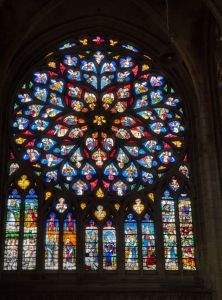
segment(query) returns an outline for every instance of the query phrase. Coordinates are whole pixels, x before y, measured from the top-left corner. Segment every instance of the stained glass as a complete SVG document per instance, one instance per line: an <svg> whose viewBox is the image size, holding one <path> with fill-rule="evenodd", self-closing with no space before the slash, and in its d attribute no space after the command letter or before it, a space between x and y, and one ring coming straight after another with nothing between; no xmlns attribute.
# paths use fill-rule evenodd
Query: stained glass
<svg viewBox="0 0 222 300"><path fill-rule="evenodd" d="M56 209L59 213L63 213L67 208L67 205L64 198L59 198L57 203L56 205Z"/></svg>
<svg viewBox="0 0 222 300"><path fill-rule="evenodd" d="M134 206L133 204L133 209L137 214L141 214L144 210L144 204L140 202L142 201L140 199L136 199L135 202Z"/></svg>
<svg viewBox="0 0 222 300"><path fill-rule="evenodd" d="M19 164L15 162L11 162L13 163L10 163L9 168L9 175L11 175L15 173L19 168Z"/></svg>
<svg viewBox="0 0 222 300"><path fill-rule="evenodd" d="M182 174L188 178L189 178L189 170L188 166L184 165L181 165L179 168L179 170Z"/></svg>
<svg viewBox="0 0 222 300"><path fill-rule="evenodd" d="M175 202L173 197L171 197L170 193L167 189L161 199L162 217L163 232L164 246L165 268L167 270L177 270L178 268L178 260L177 239L176 230L175 209Z"/></svg>
<svg viewBox="0 0 222 300"><path fill-rule="evenodd" d="M190 199L186 193L182 193L184 194L181 194L178 200L179 215L180 227L181 243L182 259L183 269L186 270L196 270L195 261L195 257L194 238L193 234L192 215L191 203Z"/></svg>
<svg viewBox="0 0 222 300"><path fill-rule="evenodd" d="M177 191L180 187L180 186L176 177L174 176L171 180L169 184L169 188L174 191Z"/></svg>
<svg viewBox="0 0 222 300"><path fill-rule="evenodd" d="M132 191L138 192L156 183L168 167L175 165L181 158L182 152L182 145L186 128L183 119L182 104L168 80L158 71L153 67L150 58L138 59L139 49L133 45L96 36L83 38L74 42L66 42L58 47L59 52L51 52L46 57L41 70L37 66L34 73L29 75L28 81L22 84L15 101L14 112L12 124L18 156L28 164L46 183L66 189L79 196L96 195L99 188L103 194L121 197L125 196ZM18 166L13 165L11 172Z"/></svg>
<svg viewBox="0 0 222 300"><path fill-rule="evenodd" d="M59 248L59 221L55 213L51 212L46 222L45 244L45 269L48 270L58 270L58 266Z"/></svg>
<svg viewBox="0 0 222 300"><path fill-rule="evenodd" d="M77 207L91 219L84 228L85 244L85 271L108 270L117 270L117 250L116 233L117 227L112 224L110 215L111 205L117 216L124 207L127 216L124 222L125 270L139 270L139 265L145 270L156 270L156 261L155 224L150 214L145 214L148 204L145 200L144 194L153 202L159 201L159 197L154 192L162 179L166 180L169 172L173 171L165 191L161 196L161 202L165 266L165 270L178 270L180 264L184 270L196 270L191 208L191 200L185 192L181 193L184 182L189 180L190 172L187 155L184 151L187 141L187 130L182 102L168 79L156 67L153 61L136 46L127 42L107 38L103 36L85 36L78 40L64 42L46 55L41 65L34 66L34 71L28 74L15 96L15 101L11 122L15 153L11 152L9 164L9 175L25 195L23 200L17 190L12 191L7 200L7 209L4 263L4 270L31 270L36 268L38 200L36 192L32 187L32 179L21 172L23 165L38 176L38 182L47 187L43 194L48 206L52 209L46 221L45 230L45 270L77 270L77 237L76 222L77 216L72 213L74 201L78 201ZM129 202L122 206L121 198ZM95 221L101 224L101 229L95 225ZM180 238L181 252L177 247ZM60 195L54 198L54 191ZM98 203L90 200L96 198ZM130 208L134 214L128 212Z"/></svg>
<svg viewBox="0 0 222 300"><path fill-rule="evenodd" d="M26 190L29 186L30 185L30 181L27 179L27 175L22 175L20 179L19 179L17 183L18 183L18 185L22 190Z"/></svg>
<svg viewBox="0 0 222 300"><path fill-rule="evenodd" d="M85 268L87 271L92 270L97 270L98 268L99 263L98 252L98 229L95 225L95 222L92 220L90 220L88 226L86 226L85 231Z"/></svg>
<svg viewBox="0 0 222 300"><path fill-rule="evenodd" d="M100 221L104 219L106 217L106 213L107 214L102 205L98 205L100 206L97 206L97 209L94 213L95 217Z"/></svg>
<svg viewBox="0 0 222 300"><path fill-rule="evenodd" d="M34 189L31 189L25 199L24 218L24 224L23 245L22 267L22 269L26 270L30 270L35 269L36 265L37 235L37 228L38 206L38 199Z"/></svg>
<svg viewBox="0 0 222 300"><path fill-rule="evenodd" d="M8 197L7 206L6 228L5 240L4 261L4 270L15 270L17 269L18 261L18 250L19 240L20 224L21 202L21 197L16 189L14 189Z"/></svg>
<svg viewBox="0 0 222 300"><path fill-rule="evenodd" d="M155 241L155 234L154 223L149 214L147 213L144 218L141 225L142 237L142 249L143 265L143 269L146 270L155 270L156 268L156 260Z"/></svg>
<svg viewBox="0 0 222 300"><path fill-rule="evenodd" d="M113 228L112 223L111 221L107 221L106 224L107 225L103 227L103 269L108 270L116 270L117 266L116 251L116 231L114 227Z"/></svg>
<svg viewBox="0 0 222 300"><path fill-rule="evenodd" d="M125 244L125 269L128 270L137 270L139 269L138 258L138 235L137 223L132 214L129 214L126 219L124 223Z"/></svg>
<svg viewBox="0 0 222 300"><path fill-rule="evenodd" d="M76 268L76 221L73 217L72 213L68 213L66 219L64 220L63 227L63 269L66 270L75 270Z"/></svg>

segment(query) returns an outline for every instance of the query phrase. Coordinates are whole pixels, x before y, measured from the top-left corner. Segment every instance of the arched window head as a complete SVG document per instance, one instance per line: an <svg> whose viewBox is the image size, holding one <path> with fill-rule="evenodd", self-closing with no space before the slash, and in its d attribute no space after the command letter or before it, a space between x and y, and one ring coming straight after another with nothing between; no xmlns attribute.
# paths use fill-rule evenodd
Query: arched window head
<svg viewBox="0 0 222 300"><path fill-rule="evenodd" d="M6 222L4 265L5 270L35 269L37 252L45 263L39 263L38 268L43 271L53 271L116 272L123 269L127 272L155 272L161 269L170 271L196 270L190 195L188 197L190 170L187 151L188 131L183 102L166 74L158 69L148 54L135 45L107 37L87 36L71 41L67 41L49 52L24 78L15 95L11 118L11 128L12 142L9 163L9 187L7 205L8 212ZM36 193L30 194L34 187ZM14 184L16 189L10 190Z"/></svg>

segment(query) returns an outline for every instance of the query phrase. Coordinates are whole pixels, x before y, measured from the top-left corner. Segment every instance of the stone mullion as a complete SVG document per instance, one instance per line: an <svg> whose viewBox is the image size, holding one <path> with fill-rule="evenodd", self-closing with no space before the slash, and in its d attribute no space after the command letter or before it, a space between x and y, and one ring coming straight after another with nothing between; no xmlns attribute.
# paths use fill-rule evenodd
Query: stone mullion
<svg viewBox="0 0 222 300"><path fill-rule="evenodd" d="M103 232L103 227L101 223L97 226L98 228L98 270L100 273L103 272L103 240L102 236Z"/></svg>
<svg viewBox="0 0 222 300"><path fill-rule="evenodd" d="M142 225L141 221L142 221L140 217L137 221L137 235L138 251L138 260L139 272L142 273L143 271L143 263L142 246L142 234L141 225Z"/></svg>
<svg viewBox="0 0 222 300"><path fill-rule="evenodd" d="M117 217L117 231L116 229L117 237L117 263L118 273L123 275L125 272L125 244L124 225L124 215L121 210L119 213L118 211L119 217L118 219Z"/></svg>
<svg viewBox="0 0 222 300"><path fill-rule="evenodd" d="M37 272L42 272L44 269L44 244L45 246L44 238L45 218L44 210L45 206L43 205L44 203L43 193L39 193L38 195L37 193L38 199L38 207L37 226L37 237L36 252L36 268Z"/></svg>
<svg viewBox="0 0 222 300"><path fill-rule="evenodd" d="M178 265L178 270L181 271L183 270L182 257L181 240L180 227L179 210L178 204L179 204L178 200L178 196L174 196L174 201L175 219L176 235L177 241Z"/></svg>
<svg viewBox="0 0 222 300"><path fill-rule="evenodd" d="M20 210L19 234L18 243L18 257L17 266L17 270L20 271L22 270L23 247L24 235L24 229L25 211L25 201L26 193L25 191L21 191L20 193L21 197Z"/></svg>
<svg viewBox="0 0 222 300"><path fill-rule="evenodd" d="M85 227L82 218L83 217L79 214L78 213L76 217L77 231L77 249L76 247L77 252L76 257L77 261L76 262L77 271L80 275L81 274L84 272L84 267L85 251L84 253L85 247Z"/></svg>
<svg viewBox="0 0 222 300"><path fill-rule="evenodd" d="M165 266L164 247L163 231L162 220L162 216L161 199L161 195L159 192L155 194L154 218L155 222L155 235L156 249L157 265L157 269L158 273L162 276L164 276L165 270Z"/></svg>
<svg viewBox="0 0 222 300"><path fill-rule="evenodd" d="M58 253L58 270L61 271L63 270L63 219L60 215L59 217L59 236Z"/></svg>

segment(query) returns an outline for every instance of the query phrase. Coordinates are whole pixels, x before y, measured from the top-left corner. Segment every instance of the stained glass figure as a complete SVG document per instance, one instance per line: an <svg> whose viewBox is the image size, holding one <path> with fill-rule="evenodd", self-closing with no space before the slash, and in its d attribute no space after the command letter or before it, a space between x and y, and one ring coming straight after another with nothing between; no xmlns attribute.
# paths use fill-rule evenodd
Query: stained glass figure
<svg viewBox="0 0 222 300"><path fill-rule="evenodd" d="M95 225L95 222L92 220L90 220L88 226L86 226L85 231L85 269L88 271L98 270L99 263L98 252L98 246L99 248L98 241L98 229Z"/></svg>
<svg viewBox="0 0 222 300"><path fill-rule="evenodd" d="M171 196L169 191L167 189L161 199L162 217L163 232L164 246L165 268L167 270L178 270L178 258L177 239L176 230L175 209L175 199Z"/></svg>
<svg viewBox="0 0 222 300"><path fill-rule="evenodd" d="M137 223L132 214L129 214L126 219L124 223L125 244L125 269L128 270L137 270L139 269L138 256L138 234Z"/></svg>
<svg viewBox="0 0 222 300"><path fill-rule="evenodd" d="M179 170L182 174L188 178L189 178L189 168L185 165L181 165L179 168Z"/></svg>
<svg viewBox="0 0 222 300"><path fill-rule="evenodd" d="M46 221L45 245L45 269L48 270L58 270L58 266L59 248L59 221L55 213L51 212L48 219Z"/></svg>
<svg viewBox="0 0 222 300"><path fill-rule="evenodd" d="M107 225L103 227L103 269L106 270L116 270L117 268L116 249L116 232L115 227L112 226L112 222L111 221L107 221L106 224Z"/></svg>
<svg viewBox="0 0 222 300"><path fill-rule="evenodd" d="M177 191L180 187L180 186L177 179L175 178L177 177L173 177L170 182L169 185L170 189L174 190L172 191Z"/></svg>
<svg viewBox="0 0 222 300"><path fill-rule="evenodd" d="M4 261L4 270L16 270L18 265L18 253L19 237L20 227L21 201L21 197L16 189L14 189L8 197L7 206L6 228L5 240Z"/></svg>
<svg viewBox="0 0 222 300"><path fill-rule="evenodd" d="M142 239L142 248L143 266L143 270L156 270L156 260L155 241L155 236L154 221L151 219L149 214L147 213L142 221L141 225Z"/></svg>
<svg viewBox="0 0 222 300"><path fill-rule="evenodd" d="M194 237L193 235L192 214L191 203L190 199L186 193L182 193L179 198L178 201L179 215L180 227L181 243L182 259L183 269L186 270L196 270L195 259Z"/></svg>
<svg viewBox="0 0 222 300"><path fill-rule="evenodd" d="M73 217L72 213L68 213L63 223L63 269L66 270L76 270L76 251L77 247L76 234L76 221Z"/></svg>
<svg viewBox="0 0 222 300"><path fill-rule="evenodd" d="M56 209L59 213L63 213L67 208L67 205L64 198L59 198L57 203L56 205Z"/></svg>
<svg viewBox="0 0 222 300"><path fill-rule="evenodd" d="M13 163L10 163L9 168L9 174L10 176L16 172L19 168L19 164L15 162L11 162Z"/></svg>
<svg viewBox="0 0 222 300"><path fill-rule="evenodd" d="M37 228L38 206L38 199L34 189L31 189L25 199L24 220L24 224L23 245L22 268L22 269L26 270L30 270L35 269L36 265L36 261L37 239Z"/></svg>

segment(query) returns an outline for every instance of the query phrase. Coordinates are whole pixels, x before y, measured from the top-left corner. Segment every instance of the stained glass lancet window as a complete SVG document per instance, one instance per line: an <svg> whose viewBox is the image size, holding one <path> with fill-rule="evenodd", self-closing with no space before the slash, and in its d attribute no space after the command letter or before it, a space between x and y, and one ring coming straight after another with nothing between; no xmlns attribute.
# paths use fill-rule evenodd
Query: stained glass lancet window
<svg viewBox="0 0 222 300"><path fill-rule="evenodd" d="M138 250L138 228L137 223L132 214L129 214L126 219L124 223L125 244L125 266L126 270L137 270L139 269Z"/></svg>
<svg viewBox="0 0 222 300"><path fill-rule="evenodd" d="M154 222L151 218L149 214L147 213L142 221L142 249L143 269L146 270L156 270L156 258L155 239L155 231Z"/></svg>
<svg viewBox="0 0 222 300"><path fill-rule="evenodd" d="M73 214L69 212L66 217L63 224L63 269L66 270L75 270L76 268L76 221L73 216Z"/></svg>
<svg viewBox="0 0 222 300"><path fill-rule="evenodd" d="M116 232L115 227L112 226L112 221L107 221L104 227L103 228L103 268L106 270L116 270L117 266L116 249Z"/></svg>
<svg viewBox="0 0 222 300"><path fill-rule="evenodd" d="M183 268L186 270L195 270L195 254L194 241L193 232L192 217L191 202L189 197L187 193L186 192L180 194L178 201L179 216L180 226L181 244L182 260Z"/></svg>
<svg viewBox="0 0 222 300"><path fill-rule="evenodd" d="M51 212L46 222L45 244L45 269L48 270L57 270L59 266L59 260L58 262L59 254L59 221L55 213Z"/></svg>
<svg viewBox="0 0 222 300"><path fill-rule="evenodd" d="M88 270L97 270L99 265L99 257L98 253L99 249L99 245L98 241L99 239L98 228L93 220L90 220L88 225L86 226L85 231L85 269Z"/></svg>
<svg viewBox="0 0 222 300"><path fill-rule="evenodd" d="M165 268L168 270L177 270L178 268L178 254L177 243L176 226L175 207L175 203L174 198L170 196L170 194L168 190L166 190L163 196L161 201L162 213L163 235L164 239L164 250L165 264Z"/></svg>
<svg viewBox="0 0 222 300"><path fill-rule="evenodd" d="M23 253L22 268L26 270L30 270L35 269L36 263L37 240L37 227L38 205L38 200L34 190L32 189L29 193L25 198L24 219L24 230L23 245L22 250L23 248Z"/></svg>
<svg viewBox="0 0 222 300"><path fill-rule="evenodd" d="M16 189L14 189L8 197L7 206L6 228L5 243L4 264L4 270L15 270L17 269L18 259L18 249L19 239L20 225L20 221L21 215L20 217L21 207L21 197Z"/></svg>
<svg viewBox="0 0 222 300"><path fill-rule="evenodd" d="M188 131L184 105L167 76L160 71L146 52L131 44L106 37L90 36L63 43L45 55L41 62L34 66L34 71L24 76L24 81L18 88L11 117L12 147L9 164L9 183L10 188L6 205L8 210L5 227L4 270L36 269L36 253L37 249L45 255L44 270L52 270L78 271L77 257L82 258L86 271L118 271L118 243L124 243L125 251L125 270L130 271L156 271L158 266L157 241L162 241L163 247L161 255L165 257L165 270L196 270L195 259L194 236L192 223L191 200L186 191L187 186L191 185L189 177L190 169L187 149ZM32 192L24 195L23 191L31 188L37 177L37 188L41 193L41 200ZM38 227L44 227L44 238L37 239ZM118 241L118 233L122 231L125 239ZM31 182L22 170L28 170ZM82 239L82 246L78 248L78 241ZM163 182L167 185L159 192ZM78 253L78 249L83 249L84 254ZM120 215L125 215L125 220L121 220ZM11 189L16 182L16 188Z"/></svg>

